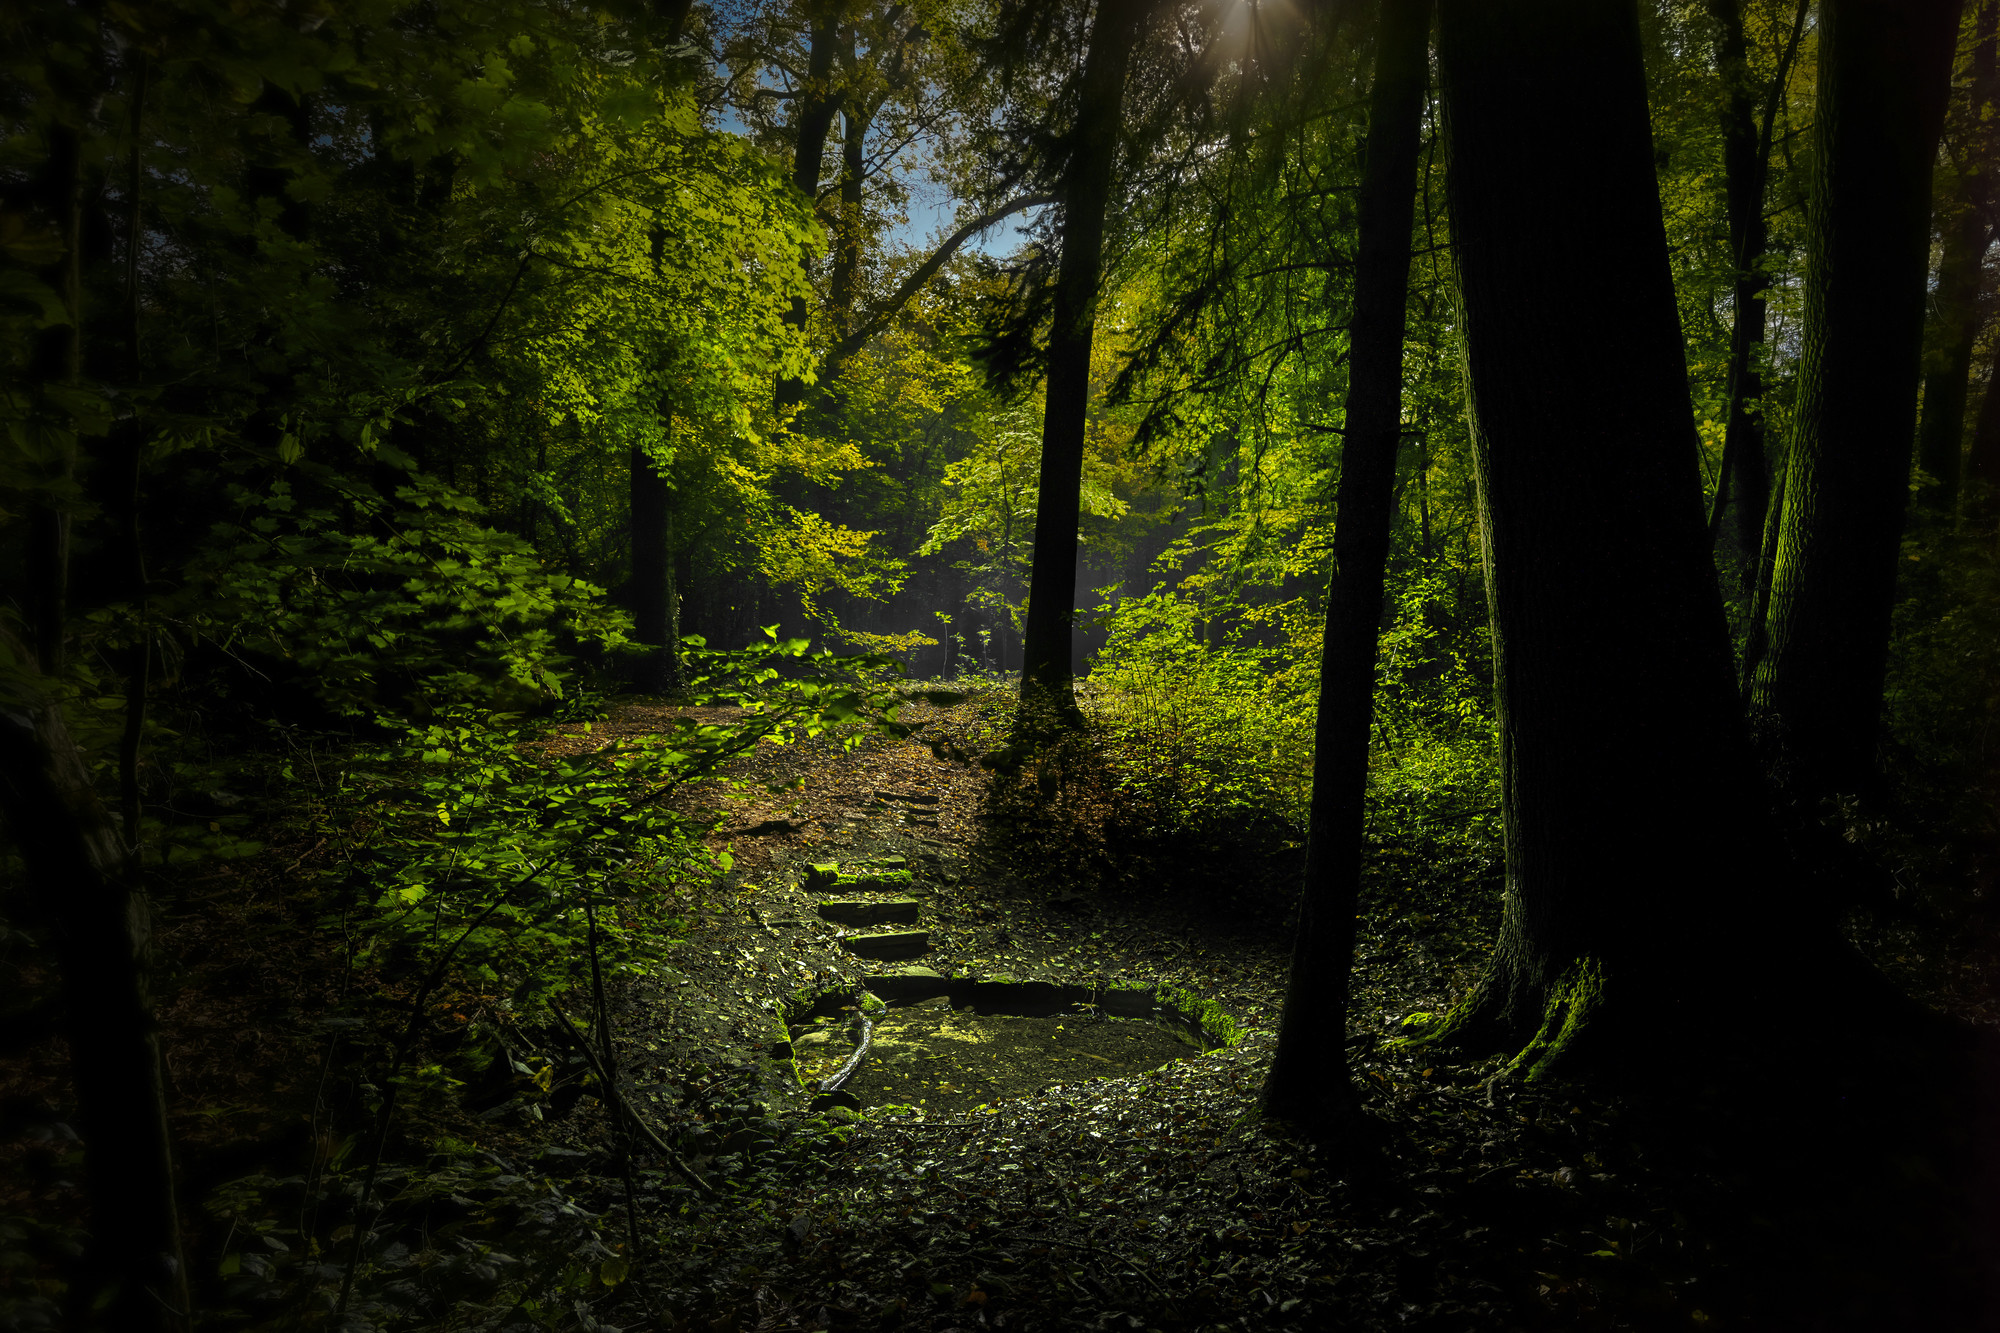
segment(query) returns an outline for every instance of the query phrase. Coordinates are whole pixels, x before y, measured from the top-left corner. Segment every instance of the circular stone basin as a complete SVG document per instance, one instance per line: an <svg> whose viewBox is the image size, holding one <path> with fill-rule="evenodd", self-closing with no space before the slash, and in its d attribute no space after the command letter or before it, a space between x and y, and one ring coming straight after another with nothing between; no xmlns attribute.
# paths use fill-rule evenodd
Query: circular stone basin
<svg viewBox="0 0 2000 1333"><path fill-rule="evenodd" d="M795 1010L792 1046L801 1080L815 1090L849 1061L860 1033L852 1006L864 1000L874 1009L871 1048L840 1088L862 1105L915 1105L931 1115L953 1115L1002 1098L1029 1095L1056 1084L1103 1077L1130 1076L1234 1042L1234 1025L1225 1018L1204 1022L1145 993L1123 992L1123 1004L1089 988L1034 983L1006 986L947 983L948 991L882 1009L872 996L826 994Z"/></svg>

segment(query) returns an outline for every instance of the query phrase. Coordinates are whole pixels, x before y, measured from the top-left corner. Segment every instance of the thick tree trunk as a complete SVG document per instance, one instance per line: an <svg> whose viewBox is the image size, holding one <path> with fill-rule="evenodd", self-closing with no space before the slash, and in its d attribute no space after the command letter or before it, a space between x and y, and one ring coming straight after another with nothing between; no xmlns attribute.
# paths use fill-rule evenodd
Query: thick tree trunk
<svg viewBox="0 0 2000 1333"><path fill-rule="evenodd" d="M1871 779L1915 419L1929 251L1932 159L1942 125L1960 0L1825 0L1819 11L1818 86L1807 230L1804 326L1798 401L1767 621L1768 648L1757 675L1754 702L1766 717L1788 786L1806 798L1861 790Z"/></svg>
<svg viewBox="0 0 2000 1333"><path fill-rule="evenodd" d="M1449 165L1449 194L1495 655L1506 857L1503 929L1487 973L1472 995L1426 1035L1518 1048L1511 1070L1536 1077L1595 1033L1641 1031L1653 1040L1681 1029L1739 966L1731 951L1753 918L1759 848L1735 845L1734 831L1758 827L1759 784L1732 682L1728 636L1709 554L1677 310L1655 180L1639 34L1633 6L1598 0L1442 0L1438 43ZM1604 319L1578 320L1568 275L1582 274Z"/></svg>
<svg viewBox="0 0 2000 1333"><path fill-rule="evenodd" d="M2000 17L2000 2L1985 0L1977 12L1967 101L1961 108L1963 130L1957 134L1959 167L1956 194L1943 221L1943 243L1935 288L1933 336L1926 355L1917 454L1919 467L1933 482L1919 494L1926 508L1946 516L1956 507L1961 474L1968 381L1981 320L1980 293L1984 257L1992 241L1993 170L1989 155L1998 142L1988 126L1996 103L1995 17Z"/></svg>
<svg viewBox="0 0 2000 1333"><path fill-rule="evenodd" d="M1801 0L1792 30L1772 80L1759 101L1750 70L1740 0L1711 0L1710 9L1717 23L1716 62L1726 90L1723 113L1725 190L1733 269L1733 318L1727 375L1729 396L1722 466L1710 522L1711 538L1724 537L1724 561L1745 601L1754 591L1758 555L1771 490L1761 407L1764 390L1759 363L1766 331L1765 275L1760 271L1769 246L1764 206L1775 117L1803 29L1808 6Z"/></svg>
<svg viewBox="0 0 2000 1333"><path fill-rule="evenodd" d="M1290 970L1274 1058L1261 1095L1266 1110L1289 1119L1324 1120L1356 1100L1345 1057L1345 1023L1359 903L1365 800L1378 642L1393 514L1396 459L1401 430L1403 357L1416 178L1432 0L1383 0L1378 31L1359 224L1344 441L1336 500L1334 557L1324 626L1307 854Z"/></svg>
<svg viewBox="0 0 2000 1333"><path fill-rule="evenodd" d="M148 912L114 822L92 789L86 767L40 677L27 667L27 651L0 631L0 661L27 696L0 716L0 805L26 868L30 897L55 928L72 1073L82 1125L91 1220L90 1279L99 1308L91 1326L124 1330L184 1329L188 1310L159 1062L147 984Z"/></svg>
<svg viewBox="0 0 2000 1333"><path fill-rule="evenodd" d="M1040 480L1023 649L1021 700L1025 713L1051 709L1062 716L1074 715L1071 655L1082 467L1086 434L1091 355L1105 224L1120 133L1126 75L1146 0L1099 0L1086 55L1072 144L1061 187L1062 245L1050 330Z"/></svg>

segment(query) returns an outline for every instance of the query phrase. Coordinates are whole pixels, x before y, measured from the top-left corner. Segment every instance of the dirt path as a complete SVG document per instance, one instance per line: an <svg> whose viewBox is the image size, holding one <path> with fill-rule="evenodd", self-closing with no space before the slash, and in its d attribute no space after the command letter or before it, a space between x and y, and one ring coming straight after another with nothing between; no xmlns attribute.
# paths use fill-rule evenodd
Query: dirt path
<svg viewBox="0 0 2000 1333"><path fill-rule="evenodd" d="M1446 1182L1492 1173L1495 1164L1424 1153L1406 1180L1357 1187L1332 1170L1324 1150L1263 1122L1254 1109L1287 957L1285 886L1297 863L1280 847L1268 863L1238 852L1212 863L1108 875L1100 865L1022 864L1037 848L989 818L987 772L937 753L985 749L979 700L952 707L913 706L913 739L874 738L851 754L826 744L760 752L745 774L788 791L747 793L718 842L736 858L729 885L660 974L631 995L626 1028L650 1114L694 1148L696 1169L740 1189L745 1211L704 1212L681 1190L662 1193L705 1238L652 1272L661 1300L697 1328L1325 1328L1329 1310L1374 1311L1354 1326L1483 1328L1503 1323L1499 1264L1441 1254L1441 1234L1465 1221L1432 1205ZM800 988L867 987L872 976L914 965L951 978L1174 985L1215 1000L1242 1031L1234 1046L1205 1053L1157 1046L1158 1027L1093 1032L1094 1044L1133 1046L1116 1071L1099 1072L1062 1017L1014 1018L1015 1077L1003 1087L983 1068L924 1071L925 1037L979 1017L936 1001L891 1010L856 1090L874 1110L816 1115L792 1068L776 1015ZM820 913L808 866L902 857L910 868L921 950L893 961L858 957ZM1375 931L1360 1013L1365 1028L1444 999L1432 940ZM1408 1058L1379 1057L1365 1066L1397 1113L1519 1123L1510 1101L1488 1107L1473 1087L1447 1087ZM1534 1188L1558 1193L1562 1160L1548 1161ZM803 1070L820 1075L833 1061L806 1046ZM614 726L660 725L629 711Z"/></svg>

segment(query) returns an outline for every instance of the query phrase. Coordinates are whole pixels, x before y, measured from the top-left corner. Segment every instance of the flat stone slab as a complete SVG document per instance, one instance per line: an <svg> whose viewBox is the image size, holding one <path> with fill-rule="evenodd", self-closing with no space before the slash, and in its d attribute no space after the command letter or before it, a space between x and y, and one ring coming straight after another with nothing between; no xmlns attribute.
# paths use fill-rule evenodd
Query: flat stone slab
<svg viewBox="0 0 2000 1333"><path fill-rule="evenodd" d="M890 924L913 924L919 919L920 903L914 898L876 898L852 900L832 900L819 903L817 909L819 916L826 921L858 926Z"/></svg>
<svg viewBox="0 0 2000 1333"><path fill-rule="evenodd" d="M867 991L885 1000L899 1001L923 999L946 994L951 986L950 978L929 967L914 965L886 969L865 975L863 983Z"/></svg>
<svg viewBox="0 0 2000 1333"><path fill-rule="evenodd" d="M844 948L857 956L867 958L900 959L920 956L928 951L928 931L917 930L874 932L848 936L840 942Z"/></svg>

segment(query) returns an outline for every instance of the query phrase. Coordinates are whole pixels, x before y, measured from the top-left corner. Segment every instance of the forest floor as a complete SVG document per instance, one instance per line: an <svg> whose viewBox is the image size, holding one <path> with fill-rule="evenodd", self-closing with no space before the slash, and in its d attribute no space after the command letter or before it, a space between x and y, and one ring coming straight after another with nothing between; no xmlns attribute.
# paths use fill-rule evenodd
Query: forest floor
<svg viewBox="0 0 2000 1333"><path fill-rule="evenodd" d="M605 1236L600 1289L562 1310L460 1304L403 1325L802 1333L807 1330L1590 1329L1969 1329L1995 1326L1978 1304L1990 1267L1965 1197L1990 1183L1992 1125L1970 1119L1981 1090L1887 1066L1828 1069L1797 1062L1774 1015L1753 1015L1717 1042L1749 1047L1772 1074L1751 1094L1728 1062L1675 1075L1671 1091L1488 1083L1501 1059L1467 1061L1385 1045L1406 1014L1445 1008L1479 972L1499 915L1492 878L1378 874L1367 903L1347 1049L1370 1100L1346 1138L1316 1142L1256 1111L1286 969L1299 848L1276 834L1209 845L1107 846L1102 783L995 776L969 760L996 741L997 698L908 708L911 736L762 748L741 765L741 798L714 811L732 871L675 906L682 922L645 978L615 988L613 1024L629 1096L701 1186L643 1148L628 1171L578 1055L551 1034L517 1037L509 1056L524 1073L409 1103L448 1158L415 1153L384 1174L427 1202L365 1287L423 1267L442 1198L460 1219L495 1199L488 1236L556 1223L519 1204L524 1179ZM188 1198L203 1203L192 1237L217 1326L277 1326L310 1307L248 1292L241 1228L330 1155L339 1124L365 1121L362 1090L338 1092L339 1043L366 1050L369 1036L326 1029L348 986L338 947L287 904L301 860L290 849L256 870L220 870L165 909L161 945L177 962L161 1006ZM989 1015L930 996L877 1016L878 1044L848 1087L863 1107L813 1109L813 1087L846 1051L826 1025L781 1031L786 1003L915 965L945 977L1171 985L1219 1004L1242 1038L1207 1054L1099 1014ZM64 1128L60 1044L28 1022L0 1106L0 1299L50 1272L50 1219L76 1210L74 1138ZM804 885L808 865L906 858L923 951L897 960L859 959ZM554 744L579 749L667 725L674 710L637 701ZM297 1227L256 1224L280 1249L321 1246L303 1212ZM1953 976L1972 1004L1986 975L1970 964Z"/></svg>

